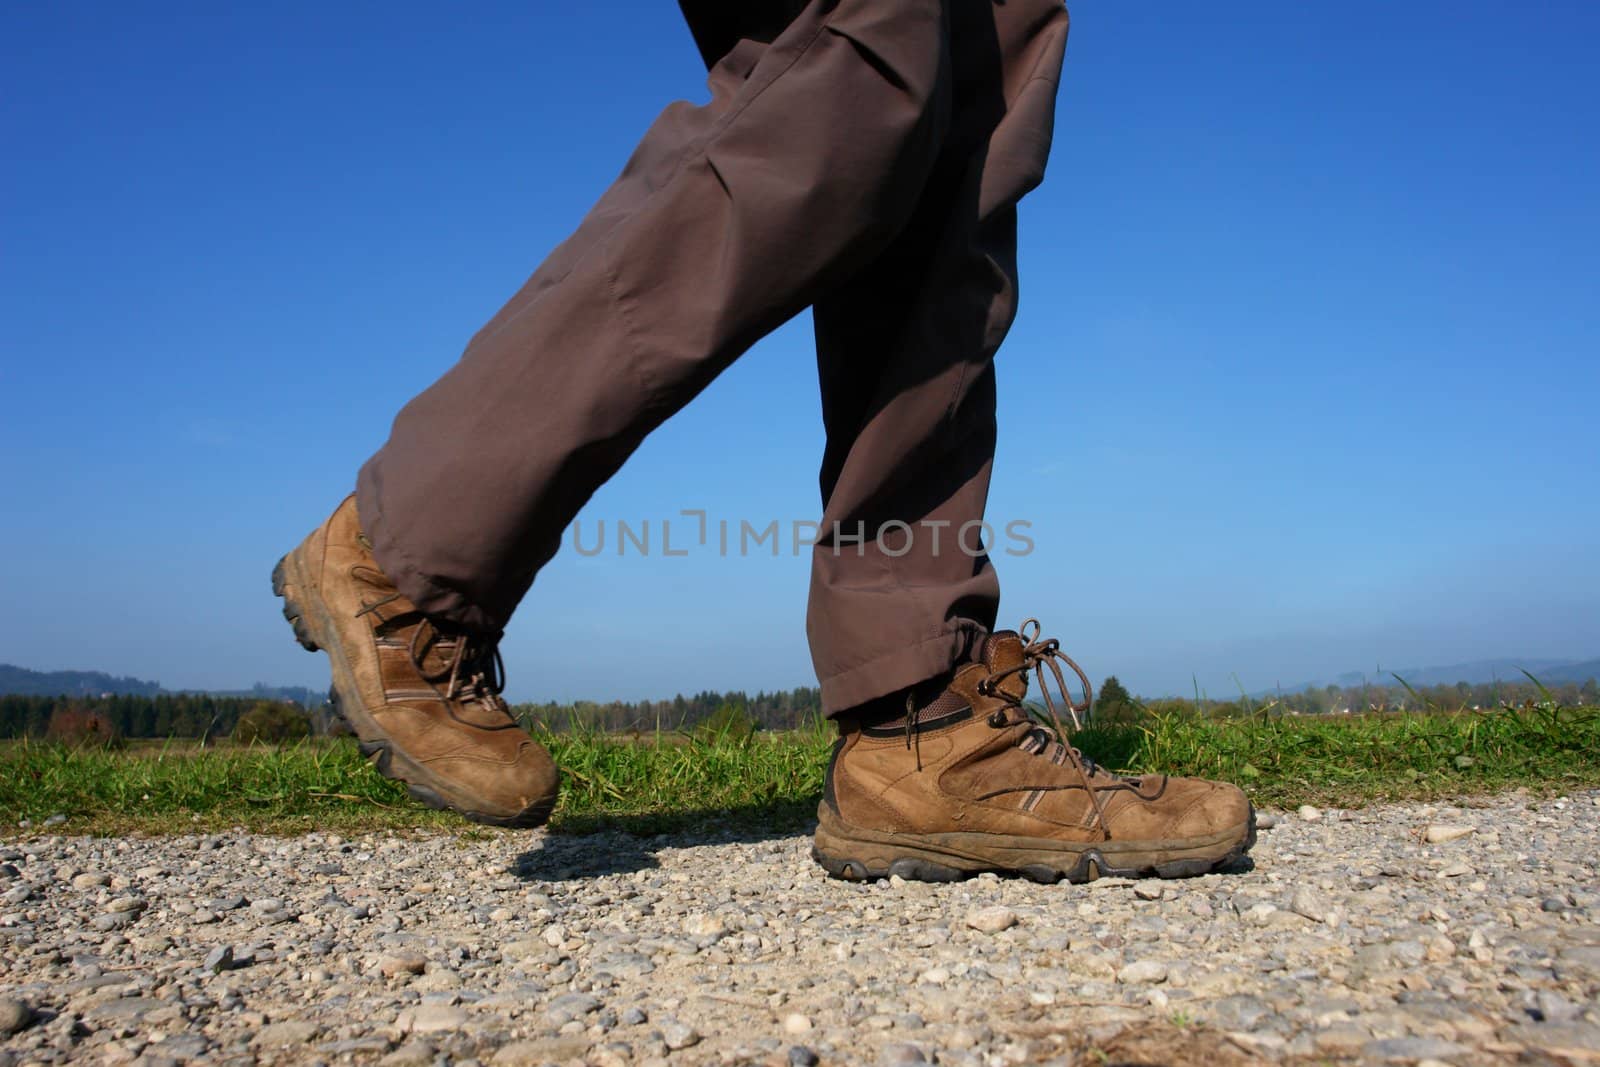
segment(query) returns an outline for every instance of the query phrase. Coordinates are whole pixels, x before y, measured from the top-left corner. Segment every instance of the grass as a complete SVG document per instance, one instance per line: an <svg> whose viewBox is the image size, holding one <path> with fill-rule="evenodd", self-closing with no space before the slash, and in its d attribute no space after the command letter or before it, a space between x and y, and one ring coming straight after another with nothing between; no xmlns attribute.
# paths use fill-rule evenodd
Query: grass
<svg viewBox="0 0 1600 1067"><path fill-rule="evenodd" d="M1487 712L1212 720L1168 715L1138 723L1094 725L1075 736L1074 743L1110 767L1226 779L1244 786L1259 806L1316 805L1354 807L1382 800L1418 800L1488 793L1519 787L1548 792L1600 785L1600 710L1546 704ZM201 748L186 742L135 745L123 750L73 749L27 741L0 743L0 836L36 833L51 814L69 818L50 832L113 834L212 831L236 826L268 832L465 829L459 819L411 803L403 787L376 776L351 741L316 740L283 746ZM596 733L542 737L565 772L565 788L552 825L558 833L618 829L643 835L701 826L775 832L803 829L814 812L832 735L822 726L794 732L633 739Z"/></svg>

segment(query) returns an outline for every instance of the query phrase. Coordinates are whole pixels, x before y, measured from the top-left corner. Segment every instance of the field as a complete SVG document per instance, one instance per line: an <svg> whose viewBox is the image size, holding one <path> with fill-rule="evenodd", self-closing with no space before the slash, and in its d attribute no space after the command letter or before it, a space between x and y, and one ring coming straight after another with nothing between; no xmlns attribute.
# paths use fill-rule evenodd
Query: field
<svg viewBox="0 0 1600 1067"><path fill-rule="evenodd" d="M1519 788L1551 793L1600 784L1600 708L1566 708L1547 703L1482 712L1212 720L1186 716L1154 717L1138 724L1093 726L1073 739L1086 753L1113 768L1211 777L1238 782L1261 808L1306 804L1352 808L1380 801L1427 800ZM411 803L402 787L375 775L351 740L315 740L283 746L197 746L191 742L139 742L117 750L71 748L25 741L0 744L0 823L6 836L38 832L49 819L52 832L103 834L184 832L238 827L261 832L462 827L456 819ZM639 834L670 832L705 821L785 832L803 828L814 813L832 736L829 727L796 731L627 737L594 733L543 736L566 777L552 829L567 834L612 829Z"/></svg>

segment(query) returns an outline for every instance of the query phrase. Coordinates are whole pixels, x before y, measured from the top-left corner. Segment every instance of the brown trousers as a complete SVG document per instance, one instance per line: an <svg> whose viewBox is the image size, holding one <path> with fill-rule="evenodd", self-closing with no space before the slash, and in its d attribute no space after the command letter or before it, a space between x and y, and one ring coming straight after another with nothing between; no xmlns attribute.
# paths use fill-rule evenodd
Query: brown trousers
<svg viewBox="0 0 1600 1067"><path fill-rule="evenodd" d="M813 561L807 628L826 711L832 714L943 673L995 622L999 586L988 556L957 547L957 531L984 513L996 434L993 358L1014 317L1017 295L1016 202L1042 179L1069 19L1059 0L814 0L768 42L740 38L710 69L711 102L671 104L651 126L612 188L469 345L458 363L397 415L389 440L360 470L357 505L380 565L420 609L493 634L503 627L582 506L648 435L756 341L810 304L814 318L826 440L820 479L824 509Z"/></svg>

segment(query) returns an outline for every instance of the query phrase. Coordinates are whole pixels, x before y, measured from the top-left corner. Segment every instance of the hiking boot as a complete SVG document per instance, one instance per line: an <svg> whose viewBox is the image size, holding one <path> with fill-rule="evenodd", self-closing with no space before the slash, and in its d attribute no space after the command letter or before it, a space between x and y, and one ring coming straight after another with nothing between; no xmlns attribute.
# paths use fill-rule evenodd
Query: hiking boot
<svg viewBox="0 0 1600 1067"><path fill-rule="evenodd" d="M843 723L828 771L813 855L832 876L874 880L892 875L930 881L955 880L986 871L1019 873L1035 880L1083 882L1103 875L1177 877L1198 875L1232 864L1255 843L1254 811L1242 791L1228 784L1158 775L1129 777L1111 774L1067 744L1049 692L1043 693L1054 730L1038 722L1023 703L1031 668L1043 687L1048 667L1065 695L1061 663L1082 674L1052 640L1038 640L1038 624L1030 619L1021 634L1002 630L985 639L979 661L960 666L938 697L891 726ZM1089 702L1074 705L1068 697L1066 708L1075 722Z"/></svg>
<svg viewBox="0 0 1600 1067"><path fill-rule="evenodd" d="M339 706L379 773L406 783L412 796L431 807L449 808L476 822L507 826L535 826L547 820L557 797L560 776L548 752L519 727L501 696L502 668L495 641L425 617L382 573L359 526L353 495L272 571L273 587L302 647L328 652Z"/></svg>

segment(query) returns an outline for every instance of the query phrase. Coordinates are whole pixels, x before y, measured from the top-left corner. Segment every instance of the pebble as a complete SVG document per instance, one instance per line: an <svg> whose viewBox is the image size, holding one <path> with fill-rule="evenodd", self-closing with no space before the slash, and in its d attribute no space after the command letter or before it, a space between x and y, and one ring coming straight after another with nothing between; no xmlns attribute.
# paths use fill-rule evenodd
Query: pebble
<svg viewBox="0 0 1600 1067"><path fill-rule="evenodd" d="M271 1023L260 1028L256 1035L254 1043L262 1048L274 1048L305 1045L317 1036L319 1028L316 1023L304 1020L290 1020Z"/></svg>
<svg viewBox="0 0 1600 1067"><path fill-rule="evenodd" d="M798 1035L806 1033L812 1030L814 1024L808 1016L798 1013L791 1013L784 1017L783 1028L786 1033L793 1035Z"/></svg>
<svg viewBox="0 0 1600 1067"><path fill-rule="evenodd" d="M414 1039L403 1044L378 1060L382 1067L426 1067L434 1063L437 1053L436 1046L424 1040Z"/></svg>
<svg viewBox="0 0 1600 1067"><path fill-rule="evenodd" d="M1010 908L1002 905L993 905L971 910L966 917L966 924L971 928L982 933L991 934L999 933L1016 925L1019 920L1017 913Z"/></svg>
<svg viewBox="0 0 1600 1067"><path fill-rule="evenodd" d="M720 938L728 932L727 924L718 916L701 913L697 913L688 917L684 923L684 931L692 937L701 938Z"/></svg>
<svg viewBox="0 0 1600 1067"><path fill-rule="evenodd" d="M1289 902L1289 910L1315 922L1323 922L1328 918L1329 906L1322 896L1309 886L1301 885L1293 893Z"/></svg>
<svg viewBox="0 0 1600 1067"><path fill-rule="evenodd" d="M7 997L0 999L0 1036L9 1036L17 1033L28 1027L35 1017L34 1009L26 1001Z"/></svg>
<svg viewBox="0 0 1600 1067"><path fill-rule="evenodd" d="M405 975L422 975L426 968L426 958L416 954L389 955L381 959L378 964L379 973L388 979Z"/></svg>
<svg viewBox="0 0 1600 1067"><path fill-rule="evenodd" d="M414 1009L411 1014L409 1030L414 1033L423 1034L458 1030L468 1021L468 1013L460 1007L438 1004L424 1004Z"/></svg>
<svg viewBox="0 0 1600 1067"><path fill-rule="evenodd" d="M1462 826L1438 824L1428 825L1424 832L1424 839L1427 843L1434 844L1446 843L1463 838L1473 833L1476 828L1469 826Z"/></svg>
<svg viewBox="0 0 1600 1067"><path fill-rule="evenodd" d="M1307 822L1311 822L1320 821L1323 817L1322 811L1311 805L1307 804L1299 806L1297 813L1300 819Z"/></svg>
<svg viewBox="0 0 1600 1067"><path fill-rule="evenodd" d="M1166 981L1168 977L1168 965L1158 960L1141 960L1129 964L1118 971L1116 977L1117 981L1124 984L1154 984Z"/></svg>
<svg viewBox="0 0 1600 1067"><path fill-rule="evenodd" d="M702 1035L693 1027L675 1020L669 1020L660 1026L662 1040L668 1049L676 1051L691 1047L699 1043L702 1039Z"/></svg>

